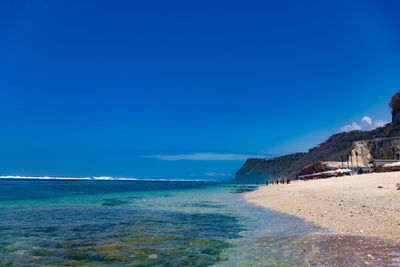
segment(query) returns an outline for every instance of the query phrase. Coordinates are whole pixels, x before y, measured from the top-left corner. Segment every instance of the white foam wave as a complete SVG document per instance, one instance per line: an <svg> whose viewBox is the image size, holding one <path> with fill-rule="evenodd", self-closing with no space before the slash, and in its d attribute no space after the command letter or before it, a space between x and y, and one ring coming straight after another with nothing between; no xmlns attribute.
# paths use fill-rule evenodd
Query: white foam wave
<svg viewBox="0 0 400 267"><path fill-rule="evenodd" d="M0 176L0 179L25 179L46 180L106 180L111 181L109 180L120 181L118 180L127 181L156 181L177 182L212 182L214 181L206 180L201 180L179 179L151 179L141 178L119 177L115 177L103 176L95 177L97 176L91 177L64 177L42 176L13 176L9 175L11 176Z"/></svg>

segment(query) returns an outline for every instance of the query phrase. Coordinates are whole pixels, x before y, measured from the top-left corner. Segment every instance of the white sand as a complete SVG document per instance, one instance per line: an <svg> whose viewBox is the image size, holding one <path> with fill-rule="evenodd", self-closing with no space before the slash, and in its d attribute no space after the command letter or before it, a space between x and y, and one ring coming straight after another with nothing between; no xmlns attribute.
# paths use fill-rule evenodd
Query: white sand
<svg viewBox="0 0 400 267"><path fill-rule="evenodd" d="M390 173L379 173L306 181L293 182L290 184L265 186L246 195L247 201L284 213L294 215L344 234L355 234L385 238L400 242L400 191L396 187L396 183L400 183L400 172L392 172Z"/></svg>

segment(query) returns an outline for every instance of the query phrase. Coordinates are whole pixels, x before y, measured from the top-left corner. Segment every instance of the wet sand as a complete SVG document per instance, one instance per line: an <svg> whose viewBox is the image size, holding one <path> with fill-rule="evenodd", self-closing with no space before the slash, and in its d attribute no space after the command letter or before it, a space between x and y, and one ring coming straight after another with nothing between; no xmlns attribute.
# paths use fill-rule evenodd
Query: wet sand
<svg viewBox="0 0 400 267"><path fill-rule="evenodd" d="M316 262L323 266L400 266L400 247L398 243L392 241L369 237L350 235L317 235L311 238L316 251L317 252L313 255Z"/></svg>
<svg viewBox="0 0 400 267"><path fill-rule="evenodd" d="M246 200L269 209L303 218L308 221L333 230L338 234L377 237L394 241L400 243L400 191L396 187L396 183L400 183L400 172L368 174L361 175L306 181L293 182L288 185L271 185L246 194Z"/></svg>

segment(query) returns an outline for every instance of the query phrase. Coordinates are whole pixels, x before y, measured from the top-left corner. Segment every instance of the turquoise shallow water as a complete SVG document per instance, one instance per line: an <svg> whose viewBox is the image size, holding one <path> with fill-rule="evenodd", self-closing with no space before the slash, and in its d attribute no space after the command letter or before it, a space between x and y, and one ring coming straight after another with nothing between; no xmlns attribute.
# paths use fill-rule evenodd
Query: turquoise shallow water
<svg viewBox="0 0 400 267"><path fill-rule="evenodd" d="M312 255L313 251L307 244L307 235L317 230L294 217L270 212L246 203L243 198L244 192L256 188L204 182L80 181L10 180L0 180L0 265L14 265L35 266L39 265L88 266L208 266L212 265L225 266L306 266L313 265Z"/></svg>

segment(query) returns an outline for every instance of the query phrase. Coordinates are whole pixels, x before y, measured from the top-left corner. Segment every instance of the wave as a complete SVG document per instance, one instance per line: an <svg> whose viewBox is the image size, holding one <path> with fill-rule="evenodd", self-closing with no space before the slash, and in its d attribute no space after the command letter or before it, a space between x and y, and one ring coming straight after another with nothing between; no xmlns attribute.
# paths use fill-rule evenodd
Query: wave
<svg viewBox="0 0 400 267"><path fill-rule="evenodd" d="M141 178L117 177L103 176L95 177L97 176L89 177L64 177L42 176L0 176L0 179L15 179L48 180L94 180L121 181L154 181L163 182L161 181L170 182L215 182L217 181L207 180L202 180L180 179L165 179Z"/></svg>

